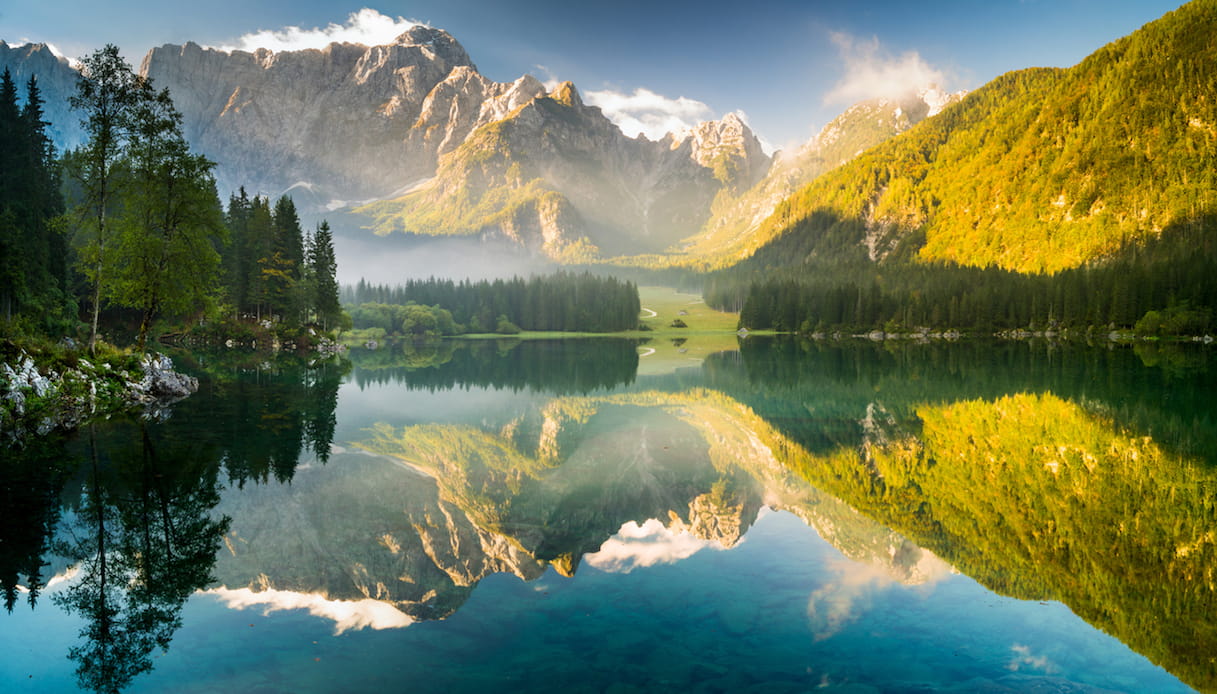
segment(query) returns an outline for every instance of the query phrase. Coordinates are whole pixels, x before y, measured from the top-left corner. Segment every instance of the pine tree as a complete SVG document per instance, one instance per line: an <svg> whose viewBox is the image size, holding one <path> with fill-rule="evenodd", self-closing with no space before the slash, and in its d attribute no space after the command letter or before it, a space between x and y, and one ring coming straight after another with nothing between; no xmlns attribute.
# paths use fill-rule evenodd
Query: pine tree
<svg viewBox="0 0 1217 694"><path fill-rule="evenodd" d="M0 308L7 323L18 309L25 292L24 263L19 214L13 208L20 200L19 185L23 172L20 166L19 154L23 149L22 127L17 100L17 89L9 71L6 67L0 79L0 206L0 286Z"/></svg>
<svg viewBox="0 0 1217 694"><path fill-rule="evenodd" d="M332 235L328 222L323 220L313 236L310 251L309 264L312 269L312 280L314 295L312 303L315 312L324 330L341 315L341 308L338 295L338 285L336 277L337 264L332 239Z"/></svg>
<svg viewBox="0 0 1217 694"><path fill-rule="evenodd" d="M290 197L282 196L276 201L273 213L269 246L265 255L259 257L258 263L263 280L266 300L272 313L277 313L282 319L292 323L298 322L303 308L300 294L302 265L304 261L303 236L295 206Z"/></svg>
<svg viewBox="0 0 1217 694"><path fill-rule="evenodd" d="M42 99L35 76L28 81L24 107L18 108L16 86L6 69L0 77L0 316L7 322L24 317L45 327L52 327L66 317L66 259L68 250L59 231L58 217L63 210L53 148L46 134L47 123L42 120Z"/></svg>
<svg viewBox="0 0 1217 694"><path fill-rule="evenodd" d="M252 312L260 321L264 311L268 311L269 283L262 269L269 263L272 252L273 221L268 199L262 196L256 196L251 202L246 236L243 246L245 258L245 303L243 311Z"/></svg>
<svg viewBox="0 0 1217 694"><path fill-rule="evenodd" d="M34 266L26 269L38 282L37 305L46 315L53 316L66 312L68 292L68 245L60 224L55 222L64 211L55 148L45 129L50 124L43 120L42 99L36 76L32 74L27 84L26 99L21 116L26 136L28 171L26 178L35 217L30 228L38 255Z"/></svg>
<svg viewBox="0 0 1217 694"><path fill-rule="evenodd" d="M229 243L225 246L221 255L224 281L228 296L237 315L248 306L249 280L249 240L252 205L243 185L237 194L230 195L228 209L224 220L229 232Z"/></svg>

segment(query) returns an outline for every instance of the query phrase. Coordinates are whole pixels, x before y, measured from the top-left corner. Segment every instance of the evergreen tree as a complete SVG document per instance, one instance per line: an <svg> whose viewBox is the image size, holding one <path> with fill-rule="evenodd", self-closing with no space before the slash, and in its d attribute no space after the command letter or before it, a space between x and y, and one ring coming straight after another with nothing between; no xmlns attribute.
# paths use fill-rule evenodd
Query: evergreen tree
<svg viewBox="0 0 1217 694"><path fill-rule="evenodd" d="M263 271L272 253L271 242L273 231L273 219L267 198L257 195L251 202L245 238L242 244L245 260L244 303L242 310L254 314L260 321L264 311L268 311L268 281Z"/></svg>
<svg viewBox="0 0 1217 694"><path fill-rule="evenodd" d="M40 289L36 298L36 308L50 315L63 314L68 304L68 245L59 221L64 209L55 149L46 129L50 124L43 120L42 99L36 75L31 75L27 85L26 99L21 117L26 135L27 153L27 180L29 197L34 213L30 229L37 254L36 262L26 271L34 276Z"/></svg>
<svg viewBox="0 0 1217 694"><path fill-rule="evenodd" d="M332 235L328 222L323 220L317 228L310 245L309 264L312 270L313 296L312 305L317 318L326 330L341 314L336 276L337 264L332 239Z"/></svg>
<svg viewBox="0 0 1217 694"><path fill-rule="evenodd" d="M17 89L9 71L6 67L0 79L0 201L4 201L0 213L0 308L6 321L11 320L25 292L24 261L18 212L12 208L19 200L19 183L22 173L18 154L23 149L21 120L17 100Z"/></svg>
<svg viewBox="0 0 1217 694"><path fill-rule="evenodd" d="M303 309L300 294L304 253L303 234L295 207L290 197L282 196L276 201L273 213L268 253L260 257L258 262L264 283L265 295L270 311L290 323L298 322Z"/></svg>
<svg viewBox="0 0 1217 694"><path fill-rule="evenodd" d="M24 107L18 108L16 87L7 69L0 77L0 315L7 323L21 316L51 329L67 316L66 267L67 248L60 232L59 215L63 212L54 150L46 133L47 124L42 118L42 99L35 76L28 81Z"/></svg>
<svg viewBox="0 0 1217 694"><path fill-rule="evenodd" d="M249 282L249 247L250 224L252 213L252 204L243 185L237 194L230 195L225 221L229 234L229 243L223 247L222 262L224 283L230 300L237 315L248 306Z"/></svg>

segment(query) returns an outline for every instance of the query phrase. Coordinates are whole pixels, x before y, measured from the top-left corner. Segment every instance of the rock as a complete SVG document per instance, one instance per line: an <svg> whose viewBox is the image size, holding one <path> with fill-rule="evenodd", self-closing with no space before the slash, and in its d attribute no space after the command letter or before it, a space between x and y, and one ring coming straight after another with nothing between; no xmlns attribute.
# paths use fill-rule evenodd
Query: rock
<svg viewBox="0 0 1217 694"><path fill-rule="evenodd" d="M335 42L320 50L228 52L192 44L155 47L143 60L140 72L173 93L189 141L206 155L222 164L216 173L221 192L243 185L252 190L290 191L301 210L323 210L334 201L384 198L407 185L434 174L439 156L461 144L477 127L502 117L546 89L530 75L509 83L498 83L483 77L461 45L443 29L416 26L383 46Z"/></svg>
<svg viewBox="0 0 1217 694"><path fill-rule="evenodd" d="M171 360L162 354L147 355L142 359L139 374L116 371L108 363L96 366L84 359L79 359L78 368L67 370L61 374L49 369L41 374L29 354L21 353L15 365L0 364L0 397L9 405L0 412L8 416L0 418L0 432L8 441L18 445L26 436L43 436L56 429L72 429L89 417L138 404L146 406L145 417L164 419L169 415L167 405L196 391L198 387L197 379L175 372Z"/></svg>
<svg viewBox="0 0 1217 694"><path fill-rule="evenodd" d="M197 391L198 379L174 371L172 361L164 354L147 354L141 361L141 368L143 372L143 380L131 386L131 393L137 400L143 402L175 400L183 398Z"/></svg>
<svg viewBox="0 0 1217 694"><path fill-rule="evenodd" d="M80 114L69 107L68 97L75 93L79 74L64 57L57 56L51 47L44 43L25 43L21 45L9 45L0 39L0 71L8 67L15 83L21 87L24 94L24 86L32 75L36 75L39 87L43 97L43 119L48 122L48 134L61 152L81 145L87 138L80 124Z"/></svg>

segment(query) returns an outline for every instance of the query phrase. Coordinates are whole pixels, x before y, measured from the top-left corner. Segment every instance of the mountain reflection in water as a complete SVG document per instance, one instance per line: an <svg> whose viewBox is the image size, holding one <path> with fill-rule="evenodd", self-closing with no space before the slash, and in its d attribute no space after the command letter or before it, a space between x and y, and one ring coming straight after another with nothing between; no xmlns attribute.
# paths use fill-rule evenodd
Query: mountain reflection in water
<svg viewBox="0 0 1217 694"><path fill-rule="evenodd" d="M1184 347L1175 353L1028 344L839 345L750 337L737 352L715 354L698 369L635 378L639 347L632 341L596 340L423 345L352 355L354 366L273 364L253 369L201 359L205 391L179 404L164 422L97 423L67 442L47 442L6 469L5 498L21 498L20 521L4 528L3 579L11 610L21 586L34 604L48 568L78 572L53 599L86 623L72 652L80 685L100 691L120 690L152 667L151 653L168 648L189 595L198 590L232 608L303 612L332 621L334 634L389 630L453 617L488 577L506 573L540 585L547 571L572 578L584 565L601 574L630 575L739 547L761 514L785 510L810 526L840 554L824 563L818 584L808 585L803 624L812 643L847 643L887 586L932 587L961 571L996 593L1034 601L1057 601L1200 690L1217 689L1217 637L1213 624L1216 565L1213 382L1208 353ZM1060 679L1035 644L1013 643L1000 670Z"/></svg>

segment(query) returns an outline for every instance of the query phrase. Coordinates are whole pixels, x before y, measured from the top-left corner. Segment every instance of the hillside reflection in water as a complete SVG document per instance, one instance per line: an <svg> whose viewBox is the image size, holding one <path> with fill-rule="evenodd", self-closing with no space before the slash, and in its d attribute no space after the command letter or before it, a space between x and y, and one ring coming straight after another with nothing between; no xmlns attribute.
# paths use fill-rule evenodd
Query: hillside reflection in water
<svg viewBox="0 0 1217 694"><path fill-rule="evenodd" d="M348 364L240 364L200 356L204 392L179 404L165 422L99 422L69 440L45 440L6 468L5 491L19 520L2 530L11 640L39 634L46 647L2 665L0 680L12 691L261 689L369 691L402 685L437 690L623 686L642 690L841 687L1022 690L1030 686L1162 691L1216 688L1214 609L1214 382L1207 351L1052 347L1027 343L885 346L752 338L696 367L660 376L636 376L639 346L630 340L446 343L353 354Z"/></svg>

